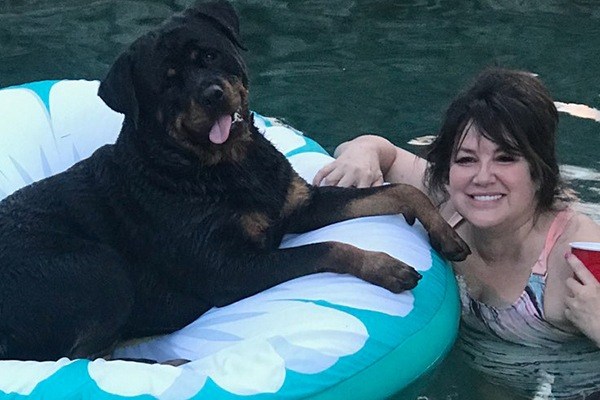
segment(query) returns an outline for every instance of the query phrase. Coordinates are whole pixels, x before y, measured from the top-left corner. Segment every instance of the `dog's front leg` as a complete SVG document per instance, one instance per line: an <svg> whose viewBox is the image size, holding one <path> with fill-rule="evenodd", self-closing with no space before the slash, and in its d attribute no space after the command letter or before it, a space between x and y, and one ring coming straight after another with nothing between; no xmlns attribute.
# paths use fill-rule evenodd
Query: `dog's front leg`
<svg viewBox="0 0 600 400"><path fill-rule="evenodd" d="M220 267L218 276L214 275L206 289L211 300L216 306L224 306L289 280L314 273L323 272L348 273L396 293L415 287L421 275L411 267L383 252L366 251L345 243L335 242L322 242L292 248L278 249L266 252L246 253L234 259L228 258L225 265Z"/></svg>
<svg viewBox="0 0 600 400"><path fill-rule="evenodd" d="M288 232L303 232L321 227L332 223L363 216L403 214L409 224L414 223L415 218L419 219L427 231L433 247L449 259L455 261L464 260L470 252L467 245L442 217L426 195L413 186L400 184L368 188L314 187L309 199L293 212L289 217Z"/></svg>

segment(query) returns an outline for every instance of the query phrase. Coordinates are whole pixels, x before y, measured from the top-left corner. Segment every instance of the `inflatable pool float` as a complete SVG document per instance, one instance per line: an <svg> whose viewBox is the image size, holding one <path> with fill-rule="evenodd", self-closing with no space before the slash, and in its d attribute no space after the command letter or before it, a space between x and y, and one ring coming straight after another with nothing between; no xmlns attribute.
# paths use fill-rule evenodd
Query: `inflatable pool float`
<svg viewBox="0 0 600 400"><path fill-rule="evenodd" d="M311 275L290 281L228 306L211 310L185 328L169 335L135 341L116 349L114 356L164 360L182 358L193 361L180 366L113 360L61 359L55 362L0 361L0 399L42 398L47 399L217 399L382 399L396 394L432 370L450 349L456 336L459 317L458 295L453 274L447 263L430 247L426 234L420 225L409 226L400 215L356 219L332 225L305 234L285 236L282 245L288 247L326 240L339 240L367 249L384 251L416 268L424 276L414 290L395 294L351 276L326 273ZM89 155L98 147L115 140L123 117L109 109L96 95L98 81L64 81L35 82L0 90L0 200L27 184L62 171ZM256 125L290 161L301 176L310 181L318 169L332 159L318 144L298 131L274 119L255 114Z"/></svg>

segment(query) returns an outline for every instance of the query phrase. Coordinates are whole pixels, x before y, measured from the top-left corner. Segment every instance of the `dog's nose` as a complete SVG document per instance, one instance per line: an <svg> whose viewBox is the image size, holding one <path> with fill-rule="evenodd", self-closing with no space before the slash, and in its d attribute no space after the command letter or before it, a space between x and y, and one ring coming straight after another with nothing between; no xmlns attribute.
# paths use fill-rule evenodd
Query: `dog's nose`
<svg viewBox="0 0 600 400"><path fill-rule="evenodd" d="M207 102L210 105L214 104L219 101L223 98L224 91L223 90L219 85L213 84L206 88L202 93L202 97L206 103Z"/></svg>

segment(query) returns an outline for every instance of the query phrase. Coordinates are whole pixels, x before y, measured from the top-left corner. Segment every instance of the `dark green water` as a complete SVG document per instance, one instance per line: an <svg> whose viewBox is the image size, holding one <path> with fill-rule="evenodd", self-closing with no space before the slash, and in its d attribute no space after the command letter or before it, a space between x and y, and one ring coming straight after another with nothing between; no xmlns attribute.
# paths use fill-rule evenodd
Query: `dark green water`
<svg viewBox="0 0 600 400"><path fill-rule="evenodd" d="M456 92L480 69L492 64L529 70L539 74L558 101L580 103L600 109L600 76L598 64L600 50L600 2L596 0L445 0L384 1L380 0L239 0L234 2L241 15L244 39L248 48L247 59L250 68L252 107L267 115L280 117L315 138L330 151L342 141L364 132L380 133L403 145L412 137L434 133L444 109ZM189 4L191 0L0 0L0 86L44 79L76 78L101 79L116 55L134 38L169 15ZM586 210L600 220L599 160L600 123L564 114L560 126L559 153L566 172L586 204Z"/></svg>
<svg viewBox="0 0 600 400"><path fill-rule="evenodd" d="M482 68L491 64L534 71L545 81L557 101L583 104L600 109L600 0L415 0L411 1L373 0L238 0L233 2L241 15L244 40L249 50L246 57L250 70L252 108L266 115L279 117L311 136L332 151L338 143L364 132L380 133L404 147L410 138L435 133L445 107L456 93ZM0 86L44 79L78 78L101 79L118 53L137 36L169 15L192 2L185 0L0 0ZM600 221L600 122L561 114L559 154L566 175L583 200L583 209ZM422 393L437 399L470 399L468 384L453 383L449 373L442 371L442 381ZM461 368L451 363L449 369Z"/></svg>

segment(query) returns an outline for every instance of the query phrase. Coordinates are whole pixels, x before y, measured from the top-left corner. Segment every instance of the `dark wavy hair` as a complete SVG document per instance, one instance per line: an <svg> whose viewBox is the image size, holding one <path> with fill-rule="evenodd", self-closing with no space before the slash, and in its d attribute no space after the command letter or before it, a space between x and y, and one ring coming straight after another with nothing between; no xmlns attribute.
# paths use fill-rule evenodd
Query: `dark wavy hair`
<svg viewBox="0 0 600 400"><path fill-rule="evenodd" d="M555 149L555 137L558 120L558 113L549 92L540 80L531 73L497 68L491 68L483 71L467 89L456 97L447 110L440 132L425 154L428 165L424 182L429 191L443 201L449 199L446 187L449 180L449 170L452 159L464 139L464 134L471 124L486 138L496 144L507 153L524 157L529 164L533 182L537 185L537 212L551 209L563 189Z"/></svg>

